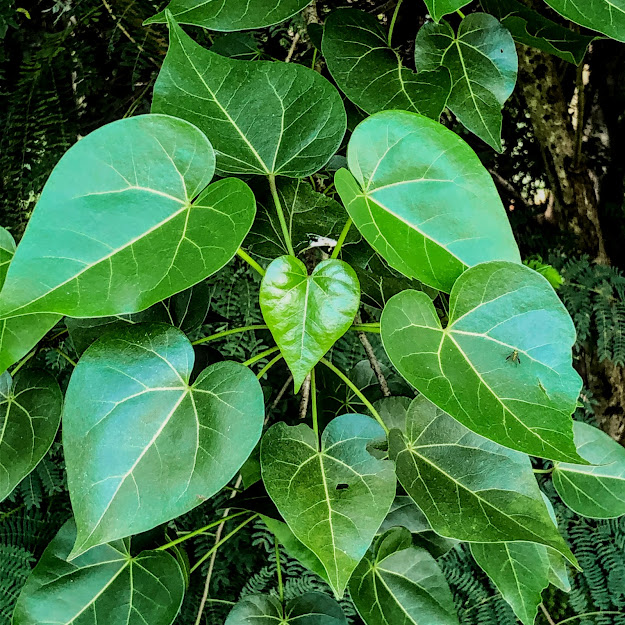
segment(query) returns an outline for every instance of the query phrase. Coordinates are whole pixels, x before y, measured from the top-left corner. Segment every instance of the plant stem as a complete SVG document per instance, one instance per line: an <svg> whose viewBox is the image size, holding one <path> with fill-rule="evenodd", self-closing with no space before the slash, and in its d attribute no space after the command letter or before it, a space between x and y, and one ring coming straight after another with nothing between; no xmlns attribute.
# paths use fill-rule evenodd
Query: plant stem
<svg viewBox="0 0 625 625"><path fill-rule="evenodd" d="M290 234L288 228L283 210L280 201L276 186L276 182L275 175L269 173L268 178L271 191L280 224L287 249L290 255L295 256Z"/></svg>
<svg viewBox="0 0 625 625"><path fill-rule="evenodd" d="M533 469L533 472L536 474L548 474L553 472L554 468L555 467L550 467L552 468L544 469Z"/></svg>
<svg viewBox="0 0 625 625"><path fill-rule="evenodd" d="M264 278L266 272L259 263L258 263L252 258L241 248L239 248L236 253L238 256L246 262Z"/></svg>
<svg viewBox="0 0 625 625"><path fill-rule="evenodd" d="M305 419L308 409L308 405L310 396L311 380L311 376L310 372L302 384L301 391L302 395L301 398L299 410L299 415L300 419Z"/></svg>
<svg viewBox="0 0 625 625"><path fill-rule="evenodd" d="M318 424L317 405L316 388L315 369L313 368L311 372L311 386L312 408L312 423L316 438L318 448L319 450L319 437Z"/></svg>
<svg viewBox="0 0 625 625"><path fill-rule="evenodd" d="M465 19L465 14L459 9L455 12L463 19Z"/></svg>
<svg viewBox="0 0 625 625"><path fill-rule="evenodd" d="M377 411L364 395L347 376L330 362L323 357L319 361L330 369L348 386L369 410L375 419L376 419L387 435L389 431L388 428Z"/></svg>
<svg viewBox="0 0 625 625"><path fill-rule="evenodd" d="M197 340L191 343L195 345L201 344L221 338L227 336L239 333L256 330L268 329L267 325L260 324L256 325L252 325L219 332Z"/></svg>
<svg viewBox="0 0 625 625"><path fill-rule="evenodd" d="M230 605L235 605L235 602L230 601L226 600L210 598L207 598L207 602L216 603L220 603Z"/></svg>
<svg viewBox="0 0 625 625"><path fill-rule="evenodd" d="M335 260L338 256L342 247L351 227L352 223L353 223L351 218L348 218L340 234L339 238L330 258Z"/></svg>
<svg viewBox="0 0 625 625"><path fill-rule="evenodd" d="M566 623L572 622L575 620L589 616L606 615L621 615L625 614L624 612L612 611L597 611L593 612L589 612L569 617L553 625L563 625Z"/></svg>
<svg viewBox="0 0 625 625"><path fill-rule="evenodd" d="M350 326L349 330L360 332L380 333L380 323L366 323L364 324L354 324Z"/></svg>
<svg viewBox="0 0 625 625"><path fill-rule="evenodd" d="M222 539L215 543L215 545L196 562L190 570L190 573L192 573L199 568L204 561L209 558L212 554L218 550L218 548L226 542L248 524L260 515L256 513L244 521Z"/></svg>
<svg viewBox="0 0 625 625"><path fill-rule="evenodd" d="M280 353L270 361L261 369L257 375L257 377L259 380L268 372L270 368L280 360L283 358L282 354Z"/></svg>
<svg viewBox="0 0 625 625"><path fill-rule="evenodd" d="M281 603L285 602L284 601L284 591L283 584L281 567L280 550L278 540L276 536L275 541L275 551L276 559L277 573L279 593L279 598Z"/></svg>
<svg viewBox="0 0 625 625"><path fill-rule="evenodd" d="M66 354L60 349L56 347L52 348L59 354L69 363L74 367L76 367L77 363Z"/></svg>
<svg viewBox="0 0 625 625"><path fill-rule="evenodd" d="M193 531L183 536L155 549L157 551L165 550L203 533L212 528L246 513L247 511L244 510L213 522L203 527Z"/></svg>
<svg viewBox="0 0 625 625"><path fill-rule="evenodd" d="M35 356L37 350L36 348L30 352L20 361L17 364L14 368L10 373L11 376L15 376L15 375L29 360Z"/></svg>
<svg viewBox="0 0 625 625"><path fill-rule="evenodd" d="M543 603L540 603L539 605L549 625L556 625L551 616L545 607Z"/></svg>
<svg viewBox="0 0 625 625"><path fill-rule="evenodd" d="M369 361L371 368L376 376L379 385L384 397L390 397L391 393L387 382L382 370L381 365L365 332L359 330L358 335L359 339L363 347ZM360 322L360 314L355 319Z"/></svg>
<svg viewBox="0 0 625 625"><path fill-rule="evenodd" d="M388 46L392 48L392 40L393 32L398 13L401 6L403 0L398 0L397 4L394 11L391 21L388 34Z"/></svg>
<svg viewBox="0 0 625 625"><path fill-rule="evenodd" d="M278 346L271 348L260 353L243 362L243 365L248 366L248 367L253 364L262 359L274 353L279 350Z"/></svg>

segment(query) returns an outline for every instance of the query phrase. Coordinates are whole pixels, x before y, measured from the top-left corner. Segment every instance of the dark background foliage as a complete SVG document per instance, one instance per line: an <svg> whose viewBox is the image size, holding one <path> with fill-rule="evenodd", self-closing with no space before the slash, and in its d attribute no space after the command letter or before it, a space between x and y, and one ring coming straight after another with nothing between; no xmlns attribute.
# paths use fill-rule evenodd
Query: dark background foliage
<svg viewBox="0 0 625 625"><path fill-rule="evenodd" d="M625 77L625 45L602 39L593 43L581 68L519 45L520 81L504 112L504 153L499 156L448 118L444 120L469 142L492 173L505 204L524 257L554 265L565 279L559 291L577 326L576 365L585 380L584 407L575 416L601 426L621 443L625 437L625 224L623 212ZM19 240L47 176L65 150L85 134L114 119L149 112L152 87L168 45L165 26L142 27L142 21L161 7L162 2L147 0L0 0L0 222ZM580 520L563 506L547 482L544 489L554 503L562 531L583 566L583 573L572 573L572 593L546 590L543 602L554 621L591 612L576 621L583 625L625 623L625 521ZM56 444L44 461L0 507L0 625L8 625L15 597L43 549L70 513L60 445ZM388 22L397 0L319 0L290 22L259 31L226 35L187 29L201 44L237 58L266 58L314 64L327 77L321 55L315 52L316 27L333 8L354 5ZM202 622L217 625L223 623L231 602L248 593L276 591L276 565L271 534L259 523L238 533L218 555L211 578L210 601ZM450 582L463 624L515 624L513 613L462 547L440 560ZM257 301L258 279L235 262L209 281L212 302L206 333L223 327L261 322ZM392 40L410 68L415 34L426 17L425 4L418 0L402 4ZM289 393L278 396L288 376L285 366L275 366L264 389L273 417L296 422L300 402ZM70 340L62 333L39 352L36 364L54 371L65 385L76 353ZM336 345L334 359L375 400L376 387L357 365L366 355L353 335ZM283 554L287 598L312 589L330 592L325 583ZM242 360L268 346L263 331L232 337L216 346L223 355ZM226 491L175 522L179 529L193 529L218 518L230 492ZM207 568L193 576L178 624L194 624ZM324 410L331 414L353 404L345 387L328 387ZM214 535L201 535L188 546L190 556L202 556L214 542ZM524 0L562 24L543 2ZM348 599L343 606L352 623L359 622ZM200 357L206 361L218 357L212 348L204 348ZM359 113L349 105L351 129L359 121ZM323 171L314 182L319 190L328 184ZM475 0L468 10L480 10Z"/></svg>

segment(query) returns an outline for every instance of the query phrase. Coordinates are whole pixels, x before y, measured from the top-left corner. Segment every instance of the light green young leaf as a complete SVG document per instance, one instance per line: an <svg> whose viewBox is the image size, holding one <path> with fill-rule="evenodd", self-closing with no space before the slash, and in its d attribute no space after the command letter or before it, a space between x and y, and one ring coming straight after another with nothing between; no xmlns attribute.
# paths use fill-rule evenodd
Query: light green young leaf
<svg viewBox="0 0 625 625"><path fill-rule="evenodd" d="M15 253L16 247L15 241L11 234L4 228L0 227L0 290L4 283L9 265Z"/></svg>
<svg viewBox="0 0 625 625"><path fill-rule="evenodd" d="M450 295L448 326L443 328L431 299L421 292L405 291L389 300L381 319L381 335L385 349L391 361L402 375L430 400L472 430L502 445L536 456L584 463L575 448L571 415L575 409L582 381L572 366L571 348L575 341L575 327L566 309L545 278L524 265L502 262L489 262L470 268L455 283Z"/></svg>
<svg viewBox="0 0 625 625"><path fill-rule="evenodd" d="M206 137L188 122L163 115L143 115L113 122L95 131L74 145L63 157L49 178L10 266L0 298L0 314L5 320L43 312L87 318L137 312L198 282L220 269L231 259L250 229L255 213L255 201L249 187L238 179L221 180L205 188L214 172L214 153Z"/></svg>
<svg viewBox="0 0 625 625"><path fill-rule="evenodd" d="M415 44L415 63L418 71L432 71L440 66L447 67L451 73L452 88L447 105L462 124L496 150L501 152L502 107L512 92L516 83L518 64L516 49L512 36L492 15L474 12L461 21L457 35L448 23L444 22L440 24L426 23L418 32Z"/></svg>
<svg viewBox="0 0 625 625"><path fill-rule="evenodd" d="M283 22L305 8L312 0L281 0L277 3L273 0L229 0L225 2L218 0L172 0L167 7L177 22L192 25L200 26L211 30L227 32L261 28ZM144 24L161 23L166 23L167 19L165 10L146 20Z"/></svg>
<svg viewBox="0 0 625 625"><path fill-rule="evenodd" d="M369 453L367 445L384 437L384 430L372 419L360 414L346 414L332 420L323 433L320 447L312 429L305 425L290 427L282 422L271 427L263 438L261 449L262 475L267 491L295 536L319 558L326 571L332 587L338 597L342 596L351 574L368 549L395 496L395 476L392 463L386 460L378 460Z"/></svg>
<svg viewBox="0 0 625 625"><path fill-rule="evenodd" d="M339 9L332 12L326 21L323 33L322 49L329 71L339 87L352 102L370 114L389 109L408 110L438 120L446 104L451 88L451 78L447 69L440 67L433 71L416 73L402 65L401 56L387 44L387 36L376 16L354 9Z"/></svg>
<svg viewBox="0 0 625 625"><path fill-rule="evenodd" d="M600 429L581 422L574 422L575 441L579 455L594 466L563 463L557 463L552 474L554 486L565 504L578 514L593 518L615 518L625 514L625 449Z"/></svg>
<svg viewBox="0 0 625 625"><path fill-rule="evenodd" d="M61 529L49 545L25 585L18 600L13 618L12 625L146 625L170 625L174 620L181 605L184 593L184 580L180 567L174 558L164 551L145 551L134 557L130 555L130 538L99 546L69 563L68 558L76 537L75 523L71 519Z"/></svg>
<svg viewBox="0 0 625 625"><path fill-rule="evenodd" d="M470 4L471 0L425 0L425 3L432 18L435 22L439 22L442 17L448 14L453 13L467 5Z"/></svg>
<svg viewBox="0 0 625 625"><path fill-rule="evenodd" d="M28 369L19 372L13 381L7 371L0 376L0 501L4 500L13 490L39 463L48 451L54 441L61 419L63 397L57 381L53 376L45 372Z"/></svg>
<svg viewBox="0 0 625 625"><path fill-rule="evenodd" d="M224 625L347 625L347 621L339 604L326 594L314 592L309 592L288 601L284 607L277 598L271 595L256 595L248 596L238 602L228 616Z"/></svg>
<svg viewBox="0 0 625 625"><path fill-rule="evenodd" d="M534 477L530 461L526 455L503 447L470 431L421 395L414 400L408 413L405 431L392 430L389 439L389 457L396 462L397 477L406 491L424 513L434 530L443 536L465 541L495 543L514 541L529 541L553 547L575 564L575 559L559 533L550 515Z"/></svg>
<svg viewBox="0 0 625 625"><path fill-rule="evenodd" d="M303 262L291 256L281 256L273 261L269 266L260 286L260 304L263 316L293 375L296 394L311 370L339 338L349 329L358 311L360 296L358 280L354 271L347 263L334 259L325 260L317 265L310 276Z"/></svg>
<svg viewBox="0 0 625 625"><path fill-rule="evenodd" d="M91 547L147 530L187 512L211 497L230 481L253 450L260 437L264 418L264 404L262 390L253 373L241 364L229 361L217 363L204 370L193 384L188 384L195 356L190 342L180 330L161 324L139 324L107 334L87 349L74 370L67 390L63 424L63 438L70 494L79 534L71 557L79 555Z"/></svg>
<svg viewBox="0 0 625 625"><path fill-rule="evenodd" d="M578 33L547 18L517 0L481 0L483 9L500 20L503 26L509 30L515 41L545 51L571 63L578 65L582 62L589 44L593 41L595 37Z"/></svg>
<svg viewBox="0 0 625 625"><path fill-rule="evenodd" d="M473 556L477 563L492 580L504 598L510 605L518 618L524 625L533 625L536 617L541 599L542 592L549 584L550 563L546 546L530 543L509 543L471 543L470 548Z"/></svg>
<svg viewBox="0 0 625 625"><path fill-rule="evenodd" d="M458 277L467 267L489 260L506 260L520 263L519 252L503 207L491 177L469 146L454 133L438 123L413 113L398 111L387 111L371 116L359 125L353 133L348 146L348 163L351 173L343 169L337 172L335 178L337 190L354 223L373 248L395 269L434 288L448 292Z"/></svg>
<svg viewBox="0 0 625 625"><path fill-rule="evenodd" d="M604 34L621 42L625 42L625 0L544 0L547 4L564 17L576 23Z"/></svg>
<svg viewBox="0 0 625 625"><path fill-rule="evenodd" d="M240 61L226 58L205 49L193 41L173 20L169 19L170 47L155 85L152 112L172 114L196 124L210 140L217 153L217 169L222 173L274 175L303 178L313 174L325 165L338 148L346 131L346 115L340 95L330 83L316 72L301 65L260 61Z"/></svg>
<svg viewBox="0 0 625 625"><path fill-rule="evenodd" d="M349 582L350 595L359 614L367 625L458 625L458 619L450 589L444 576L434 559L426 550L412 546L410 532L404 528L392 528L378 539L374 548L360 563Z"/></svg>

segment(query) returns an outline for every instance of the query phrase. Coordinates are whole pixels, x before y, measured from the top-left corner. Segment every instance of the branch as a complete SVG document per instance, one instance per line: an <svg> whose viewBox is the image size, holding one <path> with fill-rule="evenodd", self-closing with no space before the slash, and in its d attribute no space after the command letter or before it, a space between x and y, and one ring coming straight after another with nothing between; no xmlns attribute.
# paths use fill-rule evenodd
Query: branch
<svg viewBox="0 0 625 625"><path fill-rule="evenodd" d="M364 349L372 369L375 374L384 397L390 397L391 393L384 375L381 368L381 365L375 354L371 344L365 332L359 330L358 335L359 339ZM361 324L360 315L357 315L355 322L357 324Z"/></svg>

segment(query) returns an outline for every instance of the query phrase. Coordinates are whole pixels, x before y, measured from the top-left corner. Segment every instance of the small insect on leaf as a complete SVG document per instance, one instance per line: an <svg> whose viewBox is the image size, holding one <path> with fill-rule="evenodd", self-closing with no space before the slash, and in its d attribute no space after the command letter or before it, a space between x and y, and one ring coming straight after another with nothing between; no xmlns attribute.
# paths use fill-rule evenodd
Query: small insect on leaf
<svg viewBox="0 0 625 625"><path fill-rule="evenodd" d="M521 363L518 350L513 350L506 358L507 361L510 361L520 365Z"/></svg>

